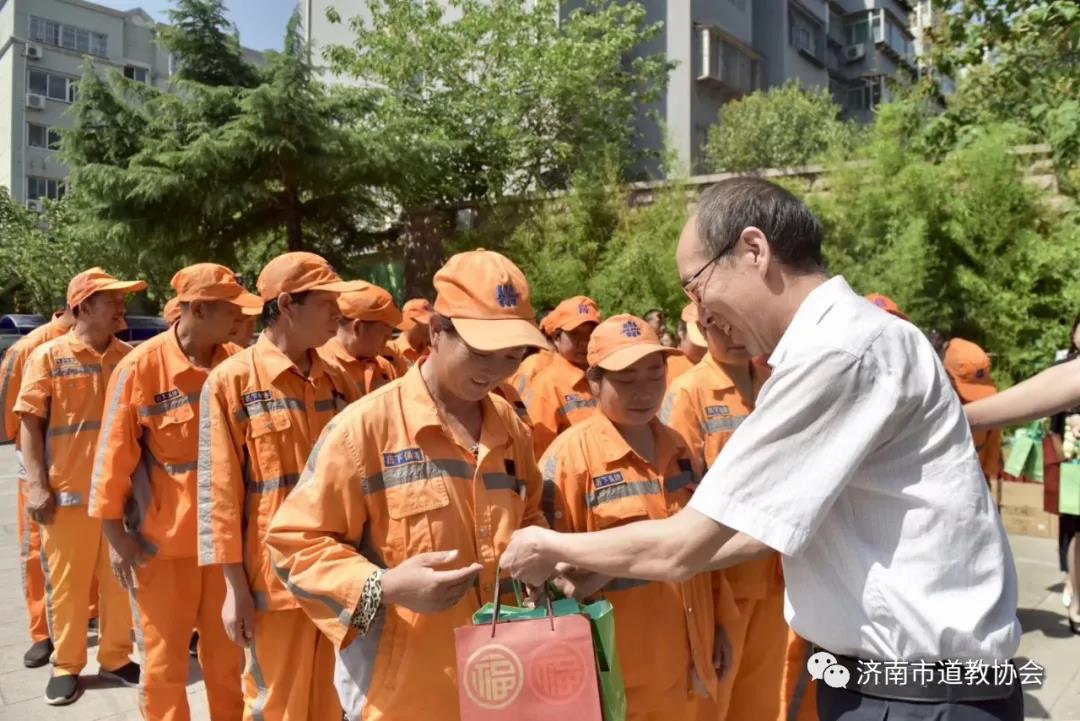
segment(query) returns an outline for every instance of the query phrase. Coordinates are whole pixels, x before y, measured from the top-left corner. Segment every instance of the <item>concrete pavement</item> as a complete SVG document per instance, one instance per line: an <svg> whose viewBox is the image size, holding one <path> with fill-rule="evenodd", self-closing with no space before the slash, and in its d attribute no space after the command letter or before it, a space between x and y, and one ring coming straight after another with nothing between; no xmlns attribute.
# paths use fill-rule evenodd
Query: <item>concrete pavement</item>
<svg viewBox="0 0 1080 721"><path fill-rule="evenodd" d="M49 667L31 670L23 667L21 658L29 643L18 562L14 457L11 445L0 447L0 721L138 721L137 690L110 686L96 679L97 666L92 647L84 679L87 691L73 706L54 708L43 703L43 692L49 676ZM1047 669L1043 688L1030 689L1025 698L1027 718L1060 721L1080 721L1080 636L1070 636L1061 602L1061 575L1057 569L1055 541L1017 536L1011 538L1020 577L1020 618L1024 631L1018 666L1031 659ZM198 664L192 659L188 689L193 721L210 721Z"/></svg>

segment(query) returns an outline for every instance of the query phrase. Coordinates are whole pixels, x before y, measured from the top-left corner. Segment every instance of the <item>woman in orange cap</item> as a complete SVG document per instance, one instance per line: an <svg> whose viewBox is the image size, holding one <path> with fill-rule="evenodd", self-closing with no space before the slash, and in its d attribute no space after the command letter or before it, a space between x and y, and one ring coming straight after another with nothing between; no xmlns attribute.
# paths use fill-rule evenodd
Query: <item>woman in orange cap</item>
<svg viewBox="0 0 1080 721"><path fill-rule="evenodd" d="M588 343L588 380L599 411L558 436L539 461L545 484L545 509L552 527L563 532L597 531L644 518L668 518L687 504L701 472L682 436L656 419L666 390L665 358L675 350L661 345L654 330L645 321L630 315L617 315L599 324ZM617 644L627 692L630 721L654 721L705 718L717 695L716 640L725 638L715 622L712 574L705 572L682 583L614 579L603 590L615 608ZM729 590L722 593L730 601Z"/></svg>
<svg viewBox="0 0 1080 721"><path fill-rule="evenodd" d="M517 368L528 346L543 347L547 342L535 325L528 284L520 270L501 254L480 250L456 255L435 275L436 302L431 320L431 351L400 379L370 393L340 414L317 444L301 480L275 516L266 537L276 573L314 623L339 652L335 682L348 720L359 721L455 720L459 714L453 629L470 624L472 614L494 595L498 582L498 560L514 531L528 525L542 525L541 484L528 429L509 404L492 393Z"/></svg>

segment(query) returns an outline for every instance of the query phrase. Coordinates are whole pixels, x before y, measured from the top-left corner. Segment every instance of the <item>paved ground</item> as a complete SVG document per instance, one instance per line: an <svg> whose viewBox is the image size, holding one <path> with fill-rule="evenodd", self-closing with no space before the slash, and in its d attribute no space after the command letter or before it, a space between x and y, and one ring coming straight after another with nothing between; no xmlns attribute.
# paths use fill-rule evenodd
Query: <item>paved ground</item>
<svg viewBox="0 0 1080 721"><path fill-rule="evenodd" d="M90 662L84 673L87 691L75 705L64 708L49 707L41 700L49 672L48 667L34 670L24 668L20 659L28 644L17 554L16 503L13 453L10 446L0 447L0 721L136 721L139 717L135 689L108 687L94 677L97 668L91 647ZM1047 669L1045 685L1026 694L1026 710L1028 719L1052 719L1056 721L1080 721L1080 636L1070 638L1063 607L1060 602L1061 576L1057 570L1055 543L1049 540L1024 537L1012 537L1013 548L1020 574L1020 618L1025 631L1020 653L1020 664L1031 658ZM198 665L192 660L189 693L193 721L209 721Z"/></svg>

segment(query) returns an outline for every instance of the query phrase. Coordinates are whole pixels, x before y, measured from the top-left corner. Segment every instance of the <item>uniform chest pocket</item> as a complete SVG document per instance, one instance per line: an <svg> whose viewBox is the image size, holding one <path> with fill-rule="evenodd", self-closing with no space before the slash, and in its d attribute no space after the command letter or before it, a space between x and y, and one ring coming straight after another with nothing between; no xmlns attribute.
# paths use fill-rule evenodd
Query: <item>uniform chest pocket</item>
<svg viewBox="0 0 1080 721"><path fill-rule="evenodd" d="M165 458L170 459L183 455L191 439L196 434L195 411L189 403L178 407L171 408L154 417L152 421L153 432L159 447Z"/></svg>
<svg viewBox="0 0 1080 721"><path fill-rule="evenodd" d="M280 478L283 472L282 458L289 454L289 450L286 446L286 435L292 425L290 416L287 410L282 409L259 413L250 418L249 432L256 477L264 481Z"/></svg>
<svg viewBox="0 0 1080 721"><path fill-rule="evenodd" d="M595 489L585 499L593 521L594 528L589 530L600 530L633 522L666 515L662 511L664 497L660 480L647 480L625 481Z"/></svg>
<svg viewBox="0 0 1080 721"><path fill-rule="evenodd" d="M389 544L399 558L387 560L393 563L398 563L416 554L439 550L436 544L436 535L443 521L441 510L450 506L450 499L445 479L436 477L386 488L386 506L389 519L387 531Z"/></svg>

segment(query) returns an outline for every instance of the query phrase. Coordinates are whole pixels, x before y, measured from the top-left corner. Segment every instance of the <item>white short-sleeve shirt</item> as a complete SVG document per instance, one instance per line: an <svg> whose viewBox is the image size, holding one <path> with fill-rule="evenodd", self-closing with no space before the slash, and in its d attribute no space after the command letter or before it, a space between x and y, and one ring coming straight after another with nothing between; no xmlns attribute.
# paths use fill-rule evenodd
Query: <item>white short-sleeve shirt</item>
<svg viewBox="0 0 1080 721"><path fill-rule="evenodd" d="M918 328L883 311L854 293L842 277L835 277L814 290L802 304L769 360L773 375L761 391L755 410L733 435L704 478L690 507L781 552L786 583L786 618L797 634L831 652L878 660L1003 660L1014 656L1022 633L1017 618L1017 577L1009 544L983 475L962 406L934 350Z"/></svg>

